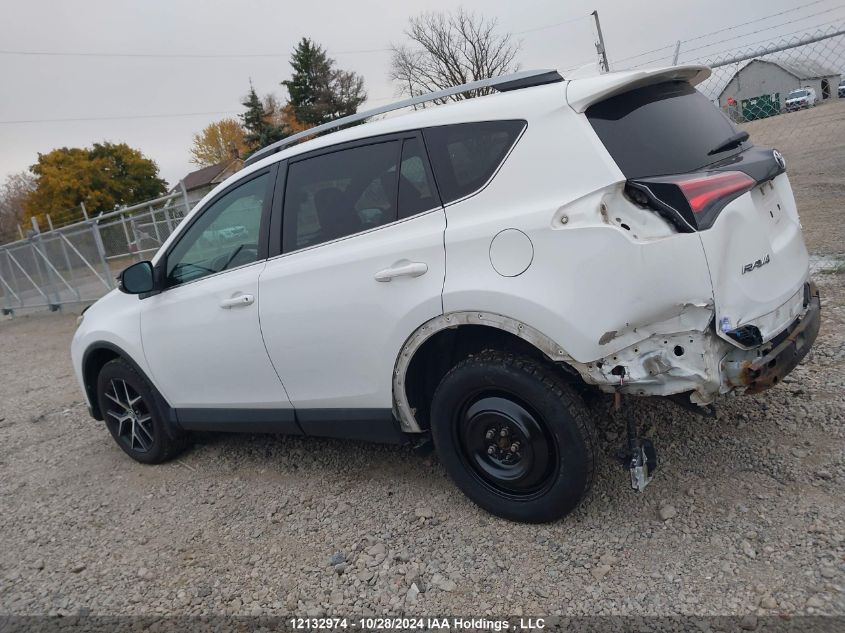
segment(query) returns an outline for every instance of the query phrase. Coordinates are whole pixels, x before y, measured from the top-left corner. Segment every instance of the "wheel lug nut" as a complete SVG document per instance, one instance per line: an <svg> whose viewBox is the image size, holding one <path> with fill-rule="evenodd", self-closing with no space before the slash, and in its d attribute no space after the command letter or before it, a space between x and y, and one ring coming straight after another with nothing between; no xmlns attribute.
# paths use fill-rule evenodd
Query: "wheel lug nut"
<svg viewBox="0 0 845 633"><path fill-rule="evenodd" d="M509 435L509 431L507 428L503 428L500 432L500 436L503 437L505 437Z"/></svg>
<svg viewBox="0 0 845 633"><path fill-rule="evenodd" d="M514 442L510 447L510 452L515 453L519 450L520 446L519 442Z"/></svg>
<svg viewBox="0 0 845 633"><path fill-rule="evenodd" d="M485 437L488 441L493 439L495 435L495 431L492 429L490 429L486 432Z"/></svg>
<svg viewBox="0 0 845 633"><path fill-rule="evenodd" d="M494 454L496 450L495 446L491 445L490 445L487 450L488 455L492 455Z"/></svg>

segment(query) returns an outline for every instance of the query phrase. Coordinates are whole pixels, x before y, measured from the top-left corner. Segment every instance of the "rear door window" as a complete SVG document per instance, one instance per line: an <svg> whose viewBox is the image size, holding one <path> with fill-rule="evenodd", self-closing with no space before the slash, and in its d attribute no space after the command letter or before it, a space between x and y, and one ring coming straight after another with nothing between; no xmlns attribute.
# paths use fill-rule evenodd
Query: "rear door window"
<svg viewBox="0 0 845 633"><path fill-rule="evenodd" d="M398 139L340 150L291 163L288 170L284 203L283 251L288 252L350 235L396 221L397 217L397 167L399 160L400 144Z"/></svg>
<svg viewBox="0 0 845 633"><path fill-rule="evenodd" d="M689 172L743 151L751 145L748 141L720 152L710 152L738 132L732 122L712 103L688 83L679 81L662 83L633 90L605 100L588 108L586 114L593 128L625 176L629 179Z"/></svg>
<svg viewBox="0 0 845 633"><path fill-rule="evenodd" d="M491 178L503 161L525 127L526 123L520 120L503 120L449 125L426 128L423 132L437 183L444 204L460 199L481 189Z"/></svg>
<svg viewBox="0 0 845 633"><path fill-rule="evenodd" d="M418 138L406 138L403 143L399 182L398 196L399 218L406 218L439 206L439 201L436 190L433 184L421 142Z"/></svg>

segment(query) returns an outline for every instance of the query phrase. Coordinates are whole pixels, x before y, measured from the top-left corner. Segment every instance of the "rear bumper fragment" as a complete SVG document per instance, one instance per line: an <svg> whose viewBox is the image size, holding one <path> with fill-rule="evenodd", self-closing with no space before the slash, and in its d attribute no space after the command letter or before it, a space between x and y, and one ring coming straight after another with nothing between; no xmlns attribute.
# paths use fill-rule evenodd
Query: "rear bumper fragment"
<svg viewBox="0 0 845 633"><path fill-rule="evenodd" d="M758 393L775 385L798 365L810 350L818 334L820 322L820 294L814 283L808 282L805 286L805 311L790 326L763 346L750 350L733 350L725 356L721 364L723 380L728 388L743 388L745 392L751 394Z"/></svg>

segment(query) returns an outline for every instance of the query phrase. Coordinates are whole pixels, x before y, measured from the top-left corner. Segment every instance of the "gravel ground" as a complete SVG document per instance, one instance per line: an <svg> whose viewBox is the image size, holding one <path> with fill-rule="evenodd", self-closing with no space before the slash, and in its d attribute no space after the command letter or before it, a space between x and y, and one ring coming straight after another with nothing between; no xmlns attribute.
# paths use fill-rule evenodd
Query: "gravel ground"
<svg viewBox="0 0 845 633"><path fill-rule="evenodd" d="M74 315L34 314L0 324L0 614L379 614L384 613L481 614L845 614L845 379L840 371L845 357L845 274L819 274L818 279L824 302L822 332L813 353L784 383L762 395L725 401L716 420L701 419L665 403L639 402L635 405L661 455L661 471L642 496L628 490L627 473L612 458L624 429L606 413L606 399L594 405L602 441L598 478L591 497L570 518L551 525L529 526L499 520L478 509L455 489L434 457L418 456L407 449L318 439L202 434L180 460L151 468L133 462L116 447L102 425L88 417L71 370L67 349L75 323Z"/></svg>
<svg viewBox="0 0 845 633"><path fill-rule="evenodd" d="M753 121L740 126L750 133L754 144L777 148L786 158L789 177L792 184L804 227L805 238L815 254L843 254L845 250L845 224L842 220L842 180L845 173L845 99L830 99L813 108Z"/></svg>

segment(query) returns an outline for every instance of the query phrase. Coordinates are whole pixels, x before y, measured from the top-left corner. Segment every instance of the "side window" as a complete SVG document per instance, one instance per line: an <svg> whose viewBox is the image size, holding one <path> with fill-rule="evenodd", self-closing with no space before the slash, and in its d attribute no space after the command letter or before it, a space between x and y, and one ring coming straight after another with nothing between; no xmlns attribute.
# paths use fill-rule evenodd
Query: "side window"
<svg viewBox="0 0 845 633"><path fill-rule="evenodd" d="M431 158L432 166L444 204L459 199L476 191L484 185L495 172L511 148L526 125L524 121L516 120L506 120L448 125L423 129L424 138Z"/></svg>
<svg viewBox="0 0 845 633"><path fill-rule="evenodd" d="M399 158L399 141L389 141L341 150L291 163L287 175L284 208L283 251L288 252L364 231L396 220L397 165Z"/></svg>
<svg viewBox="0 0 845 633"><path fill-rule="evenodd" d="M421 142L418 138L410 138L403 142L399 182L398 196L399 218L406 218L421 212L430 210L439 205L427 166Z"/></svg>
<svg viewBox="0 0 845 633"><path fill-rule="evenodd" d="M171 286L200 278L208 275L254 262L258 259L260 229L263 205L268 186L269 174L263 174L231 190L205 209L202 214L187 230L167 257L167 285Z"/></svg>

